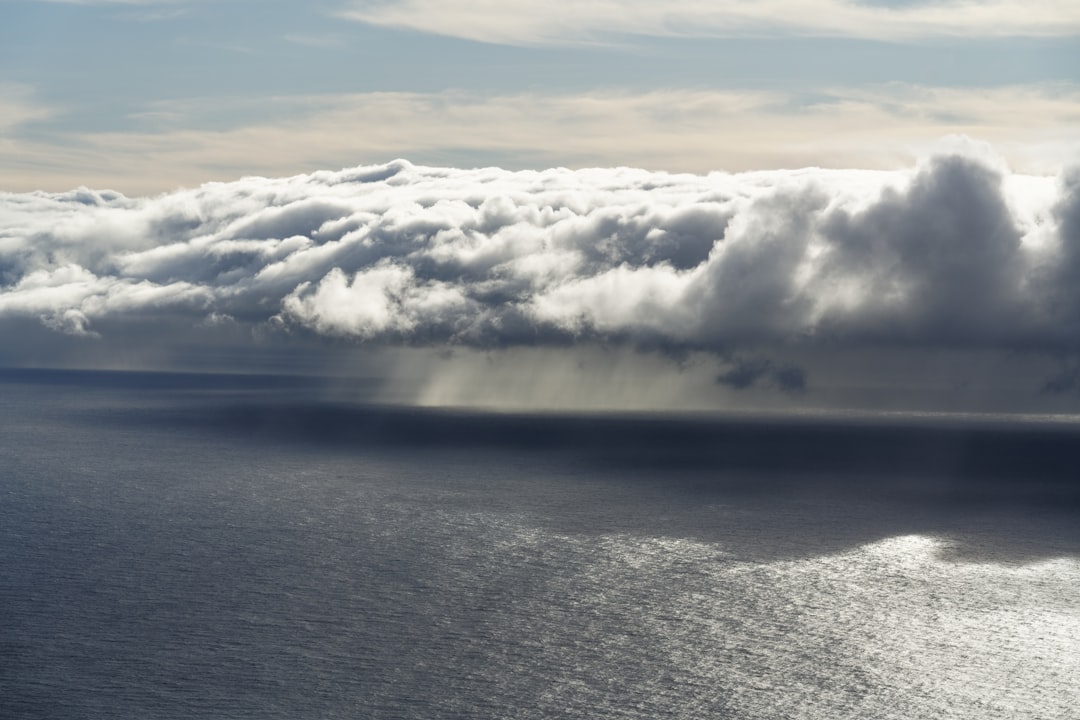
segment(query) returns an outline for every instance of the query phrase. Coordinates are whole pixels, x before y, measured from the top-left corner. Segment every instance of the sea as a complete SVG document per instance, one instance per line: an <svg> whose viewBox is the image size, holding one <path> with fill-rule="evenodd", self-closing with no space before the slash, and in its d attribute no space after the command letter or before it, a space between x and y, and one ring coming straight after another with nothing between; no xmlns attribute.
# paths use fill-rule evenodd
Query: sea
<svg viewBox="0 0 1080 720"><path fill-rule="evenodd" d="M0 719L98 719L561 718L1068 719L1080 715L1080 424L1051 419L516 413L384 406L305 378L36 370L0 370Z"/></svg>

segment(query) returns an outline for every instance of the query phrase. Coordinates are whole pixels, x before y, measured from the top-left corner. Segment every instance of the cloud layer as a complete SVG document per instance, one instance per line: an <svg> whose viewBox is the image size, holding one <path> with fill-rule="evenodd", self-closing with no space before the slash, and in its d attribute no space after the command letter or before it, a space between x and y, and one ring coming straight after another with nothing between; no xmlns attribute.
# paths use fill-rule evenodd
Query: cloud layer
<svg viewBox="0 0 1080 720"><path fill-rule="evenodd" d="M215 337L228 327L233 337L288 336L348 344L482 349L600 344L659 350L675 358L686 352L707 352L732 362L715 380L733 389L759 384L798 394L808 383L803 370L783 357L809 349L845 352L874 348L1031 352L1066 358L1077 352L1080 338L1080 173L1048 178L1014 175L987 151L965 143L903 172L804 170L738 174L676 175L623 168L526 172L418 167L404 161L279 179L251 178L143 199L85 189L64 193L0 194L0 321L37 323L51 332L103 342L152 327L182 328L191 337ZM8 332L9 349L24 340Z"/></svg>
<svg viewBox="0 0 1080 720"><path fill-rule="evenodd" d="M262 100L247 98L160 102L149 106L136 127L114 132L79 132L53 137L29 120L47 115L49 109L34 104L27 88L0 88L0 98L15 110L0 116L0 186L10 190L65 190L77 184L115 188L138 195L247 174L277 176L337 165L339 158L420 158L424 164L474 166L477 160L510 168L607 166L618 164L680 172L737 171L809 166L892 169L932 151L940 137L953 134L974 135L989 143L1020 173L1054 174L1064 159L1080 157L1075 109L1080 105L1080 89L1073 84L966 89L896 85L839 89L801 94L776 91L677 89L643 92L620 91L567 94L532 92L508 95L488 95L463 92L330 94Z"/></svg>
<svg viewBox="0 0 1080 720"><path fill-rule="evenodd" d="M705 0L679 0L657 3L646 0L583 0L555 12L543 0L408 0L384 1L358 0L344 16L363 22L494 43L530 45L610 42L619 36L728 37L741 34L762 36L799 35L870 38L889 41L947 37L1069 36L1080 31L1080 10L1068 0L991 0L975 3L941 1L919 2L854 2L842 0L754 0L735 3L718 3Z"/></svg>

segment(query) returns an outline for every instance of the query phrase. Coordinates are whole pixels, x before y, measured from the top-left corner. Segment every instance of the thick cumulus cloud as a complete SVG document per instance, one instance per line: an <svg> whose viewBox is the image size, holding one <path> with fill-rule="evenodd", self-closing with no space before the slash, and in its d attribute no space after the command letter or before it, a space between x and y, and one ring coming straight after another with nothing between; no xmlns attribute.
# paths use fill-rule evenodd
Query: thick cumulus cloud
<svg viewBox="0 0 1080 720"><path fill-rule="evenodd" d="M419 167L403 162L277 179L251 178L148 198L130 198L104 190L0 195L0 317L102 342L137 326L183 327L190 338L239 327L252 336L285 335L371 345L494 348L600 343L658 349L671 353L714 352L728 363L715 382L736 389L758 384L797 394L809 383L803 369L780 356L807 347L837 350L886 347L1028 351L1060 356L1070 370L1051 389L1076 383L1071 363L1080 337L1080 174L1041 178L1013 175L992 157L970 149L937 155L904 172L802 170L739 174L675 175L622 168L525 172ZM22 340L8 333L9 348Z"/></svg>

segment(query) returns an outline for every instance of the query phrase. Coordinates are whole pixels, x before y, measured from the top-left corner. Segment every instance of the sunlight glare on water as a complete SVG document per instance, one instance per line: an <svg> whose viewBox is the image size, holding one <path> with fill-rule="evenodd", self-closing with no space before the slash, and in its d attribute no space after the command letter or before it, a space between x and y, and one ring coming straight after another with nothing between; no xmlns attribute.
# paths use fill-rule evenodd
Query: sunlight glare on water
<svg viewBox="0 0 1080 720"><path fill-rule="evenodd" d="M622 658L619 673L640 672L635 689L641 708L687 718L724 710L739 718L820 717L972 718L1063 717L1080 701L1080 660L1073 651L1080 643L1080 618L1075 610L1075 589L1080 581L1080 562L1058 559L1019 567L985 563L956 563L943 559L941 540L916 535L888 538L839 555L759 564L741 561L710 544L683 539L612 536L584 541L523 531L518 537L521 544L557 543L588 567L565 577L551 595L580 618L591 617L604 629L591 636L592 623L575 629L603 655ZM551 685L560 705L598 700L595 692L568 676ZM624 661L638 658L643 666L632 671ZM650 652L628 651L631 643Z"/></svg>

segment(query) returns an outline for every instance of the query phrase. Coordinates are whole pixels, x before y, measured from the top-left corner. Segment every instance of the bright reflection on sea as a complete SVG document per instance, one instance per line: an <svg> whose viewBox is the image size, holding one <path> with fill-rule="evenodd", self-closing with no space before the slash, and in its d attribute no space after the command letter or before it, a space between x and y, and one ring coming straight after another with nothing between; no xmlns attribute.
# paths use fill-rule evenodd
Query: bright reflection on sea
<svg viewBox="0 0 1080 720"><path fill-rule="evenodd" d="M681 539L611 535L600 538L579 538L505 527L499 553L537 552L572 558L579 571L565 574L544 595L575 616L567 625L533 629L537 636L573 657L589 647L596 661L617 660L611 676L635 675L634 696L641 716L698 717L719 712L741 718L972 718L1065 717L1080 701L1080 616L1075 593L1080 584L1080 561L1059 559L1021 565L951 561L941 539L917 535L892 537L831 556L761 563L743 560L713 544ZM568 666L549 681L546 696L553 707L570 707L604 698L592 666ZM552 608L538 607L527 615L551 620Z"/></svg>

